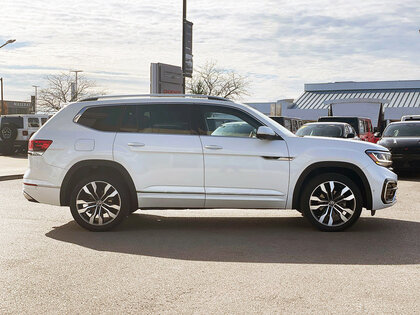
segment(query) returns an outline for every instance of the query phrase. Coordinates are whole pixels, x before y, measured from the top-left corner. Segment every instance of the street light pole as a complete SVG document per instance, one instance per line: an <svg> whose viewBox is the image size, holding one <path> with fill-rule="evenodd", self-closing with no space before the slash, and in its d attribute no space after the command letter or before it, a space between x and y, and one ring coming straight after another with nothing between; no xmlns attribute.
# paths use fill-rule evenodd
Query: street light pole
<svg viewBox="0 0 420 315"><path fill-rule="evenodd" d="M1 48L7 45L15 42L17 40L15 39L11 39L7 41L2 45L0 47Z"/></svg>
<svg viewBox="0 0 420 315"><path fill-rule="evenodd" d="M74 72L75 74L75 92L74 99L71 100L73 101L77 100L78 96L78 91L77 87L78 83L78 74L79 72L83 72L83 70L72 70L69 72Z"/></svg>
<svg viewBox="0 0 420 315"><path fill-rule="evenodd" d="M4 101L3 94L3 78L0 78L1 84L1 115L5 115Z"/></svg>
<svg viewBox="0 0 420 315"><path fill-rule="evenodd" d="M34 113L36 113L37 103L37 90L39 86L35 85L31 85L35 88L35 98L34 109Z"/></svg>
<svg viewBox="0 0 420 315"><path fill-rule="evenodd" d="M185 94L185 76L184 72L185 58L185 27L187 8L187 0L183 0L183 7L182 32L182 65L183 87L183 94Z"/></svg>

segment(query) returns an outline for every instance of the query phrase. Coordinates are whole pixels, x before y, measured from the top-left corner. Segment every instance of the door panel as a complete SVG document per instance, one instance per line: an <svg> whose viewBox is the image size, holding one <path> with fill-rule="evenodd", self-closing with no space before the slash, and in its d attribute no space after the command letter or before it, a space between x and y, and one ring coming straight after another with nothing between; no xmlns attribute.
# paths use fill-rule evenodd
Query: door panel
<svg viewBox="0 0 420 315"><path fill-rule="evenodd" d="M245 112L230 107L216 106L200 106L199 129L204 155L206 203L206 208L232 207L237 208L284 208L286 203L289 177L289 169L288 150L284 140L263 140L256 138L256 130L262 124ZM222 123L214 127L212 122L216 118L226 120Z"/></svg>
<svg viewBox="0 0 420 315"><path fill-rule="evenodd" d="M126 167L131 175L137 191L140 208L203 208L205 198L204 189L204 173L203 154L200 140L198 135L178 134L167 134L171 132L178 133L185 133L189 132L185 127L181 127L185 122L180 123L174 120L174 116L185 110L179 105L172 105L164 107L165 115L169 113L167 122L163 120L160 112L159 104L155 104L148 108L144 105L139 105L137 113L131 108L127 109L126 115L122 122L122 131L117 133L114 144L114 159ZM175 106L177 113L171 116L171 111ZM137 123L142 126L137 128ZM155 114L160 116L156 119Z"/></svg>
<svg viewBox="0 0 420 315"><path fill-rule="evenodd" d="M240 138L201 136L204 149L206 207L271 208L285 208L288 187L289 173L289 161L284 157L288 157L288 151L284 140L267 140ZM207 149L206 146L216 146L223 147L217 150Z"/></svg>

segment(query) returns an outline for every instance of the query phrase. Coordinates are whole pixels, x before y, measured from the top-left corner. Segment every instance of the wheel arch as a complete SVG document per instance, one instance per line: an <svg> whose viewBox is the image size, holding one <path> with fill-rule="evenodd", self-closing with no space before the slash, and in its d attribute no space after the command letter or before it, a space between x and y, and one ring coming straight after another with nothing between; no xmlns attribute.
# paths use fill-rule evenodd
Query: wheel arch
<svg viewBox="0 0 420 315"><path fill-rule="evenodd" d="M342 174L349 177L352 180L359 186L362 194L363 200L363 207L369 210L373 208L372 201L372 194L370 185L368 180L366 176L362 170L357 166L353 164L345 162L317 162L309 166L302 172L297 181L295 185L293 193L292 206L293 209L299 209L299 203L303 185L314 176L324 173L328 173L332 172Z"/></svg>
<svg viewBox="0 0 420 315"><path fill-rule="evenodd" d="M120 164L114 161L106 160L86 160L84 161L78 162L71 167L65 176L62 183L60 191L60 202L61 206L68 206L70 202L71 189L81 177L94 173L100 173L105 171L114 174L117 176L122 177L129 190L130 198L130 202L133 207L138 208L138 202L136 189L133 181L130 175L126 169Z"/></svg>

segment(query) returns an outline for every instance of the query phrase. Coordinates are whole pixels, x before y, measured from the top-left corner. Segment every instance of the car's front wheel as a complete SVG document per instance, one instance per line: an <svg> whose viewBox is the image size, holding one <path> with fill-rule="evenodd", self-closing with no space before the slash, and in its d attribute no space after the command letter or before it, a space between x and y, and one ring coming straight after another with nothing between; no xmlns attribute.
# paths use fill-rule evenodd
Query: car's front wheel
<svg viewBox="0 0 420 315"><path fill-rule="evenodd" d="M304 215L314 226L323 231L340 231L348 228L356 222L360 216L362 208L362 195L357 185L348 177L340 174L332 173L317 175L306 184L302 194L301 205Z"/></svg>
<svg viewBox="0 0 420 315"><path fill-rule="evenodd" d="M71 212L73 217L78 224L87 229L93 231L106 231L111 229L120 223L128 215L130 207L129 196L125 184L119 180L110 176L102 175L94 175L81 179L76 185L71 194L70 205Z"/></svg>

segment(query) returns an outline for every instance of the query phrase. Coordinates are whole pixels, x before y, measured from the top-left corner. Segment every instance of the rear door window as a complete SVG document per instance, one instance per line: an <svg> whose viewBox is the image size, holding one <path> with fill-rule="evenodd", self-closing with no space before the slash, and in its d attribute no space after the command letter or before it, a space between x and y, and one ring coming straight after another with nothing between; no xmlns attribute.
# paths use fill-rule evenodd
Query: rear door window
<svg viewBox="0 0 420 315"><path fill-rule="evenodd" d="M149 105L143 105L127 106L121 123L120 131L123 132L149 133L154 134L177 134L192 135L197 133L192 126L191 119L191 106L186 104L151 104Z"/></svg>

